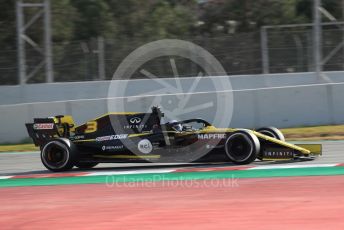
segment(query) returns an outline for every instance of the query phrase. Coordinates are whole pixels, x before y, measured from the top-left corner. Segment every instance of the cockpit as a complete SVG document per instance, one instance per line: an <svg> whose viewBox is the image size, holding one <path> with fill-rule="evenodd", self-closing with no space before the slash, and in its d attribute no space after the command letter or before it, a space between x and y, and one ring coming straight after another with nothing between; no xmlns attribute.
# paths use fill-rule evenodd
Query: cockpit
<svg viewBox="0 0 344 230"><path fill-rule="evenodd" d="M204 129L206 127L210 126L212 125L208 122L202 119L196 118L198 119L190 119L181 121L173 120L165 124L166 126L167 131L174 131L178 132L191 131L196 131Z"/></svg>

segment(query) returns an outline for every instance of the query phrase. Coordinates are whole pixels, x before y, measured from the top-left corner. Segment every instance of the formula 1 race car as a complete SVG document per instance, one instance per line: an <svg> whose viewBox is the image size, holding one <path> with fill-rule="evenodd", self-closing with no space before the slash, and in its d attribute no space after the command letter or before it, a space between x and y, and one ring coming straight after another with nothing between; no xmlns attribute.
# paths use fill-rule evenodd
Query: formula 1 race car
<svg viewBox="0 0 344 230"><path fill-rule="evenodd" d="M35 145L40 147L42 164L51 171L63 171L71 169L75 166L83 169L95 167L98 163L112 162L189 162L232 162L236 164L248 164L256 160L272 160L276 161L302 159L312 159L321 154L321 145L296 145L285 142L283 134L277 129L273 127L267 127L256 130L225 128L216 128L208 122L200 118L162 123L160 119L164 116L159 107L152 107L152 113L110 113L89 121L77 127L71 116L58 116L46 118L35 118L33 123L26 124L29 135L33 140Z"/></svg>

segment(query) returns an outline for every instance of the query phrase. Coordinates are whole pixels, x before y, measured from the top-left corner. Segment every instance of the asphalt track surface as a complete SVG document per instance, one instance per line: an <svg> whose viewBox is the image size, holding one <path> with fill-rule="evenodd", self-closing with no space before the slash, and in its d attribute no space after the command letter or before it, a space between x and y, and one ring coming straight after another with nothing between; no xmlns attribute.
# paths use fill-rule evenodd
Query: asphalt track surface
<svg viewBox="0 0 344 230"><path fill-rule="evenodd" d="M34 152L32 153L0 153L0 176L34 174L51 173L45 169L40 160L39 152ZM344 141L326 141L322 142L311 142L314 143L321 143L323 146L323 155L313 161L291 162L266 162L256 161L251 165L259 165L284 164L282 165L291 164L295 165L302 164L321 164L344 163ZM182 168L186 166L199 166L206 167L208 166L213 167L217 165L221 166L226 165L226 166L235 165L230 163L220 164L176 164L149 164L151 163L143 164L126 164L122 163L118 164L107 163L105 164L100 164L93 169L87 171L97 172L98 171L103 172L109 170L132 170L141 169L164 168L169 168L173 167ZM84 172L77 169L73 169L74 172Z"/></svg>

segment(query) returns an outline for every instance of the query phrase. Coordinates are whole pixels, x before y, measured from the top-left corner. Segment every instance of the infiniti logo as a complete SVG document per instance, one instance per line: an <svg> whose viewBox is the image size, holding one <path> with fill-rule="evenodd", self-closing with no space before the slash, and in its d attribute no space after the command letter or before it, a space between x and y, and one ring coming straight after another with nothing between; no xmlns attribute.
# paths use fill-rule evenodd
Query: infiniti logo
<svg viewBox="0 0 344 230"><path fill-rule="evenodd" d="M138 117L134 117L130 119L130 123L135 124L139 124L141 122L141 118Z"/></svg>

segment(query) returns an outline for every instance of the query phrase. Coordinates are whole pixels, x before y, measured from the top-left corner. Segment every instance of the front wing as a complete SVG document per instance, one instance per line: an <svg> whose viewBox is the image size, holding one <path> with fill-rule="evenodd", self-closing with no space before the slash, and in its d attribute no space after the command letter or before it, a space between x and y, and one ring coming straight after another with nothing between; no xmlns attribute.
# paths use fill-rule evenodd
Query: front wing
<svg viewBox="0 0 344 230"><path fill-rule="evenodd" d="M284 146L267 146L262 149L260 159L263 160L272 160L276 161L283 160L290 160L299 159L310 160L322 155L322 145L320 144L299 144L296 146L310 151L306 153L293 148L289 148Z"/></svg>

